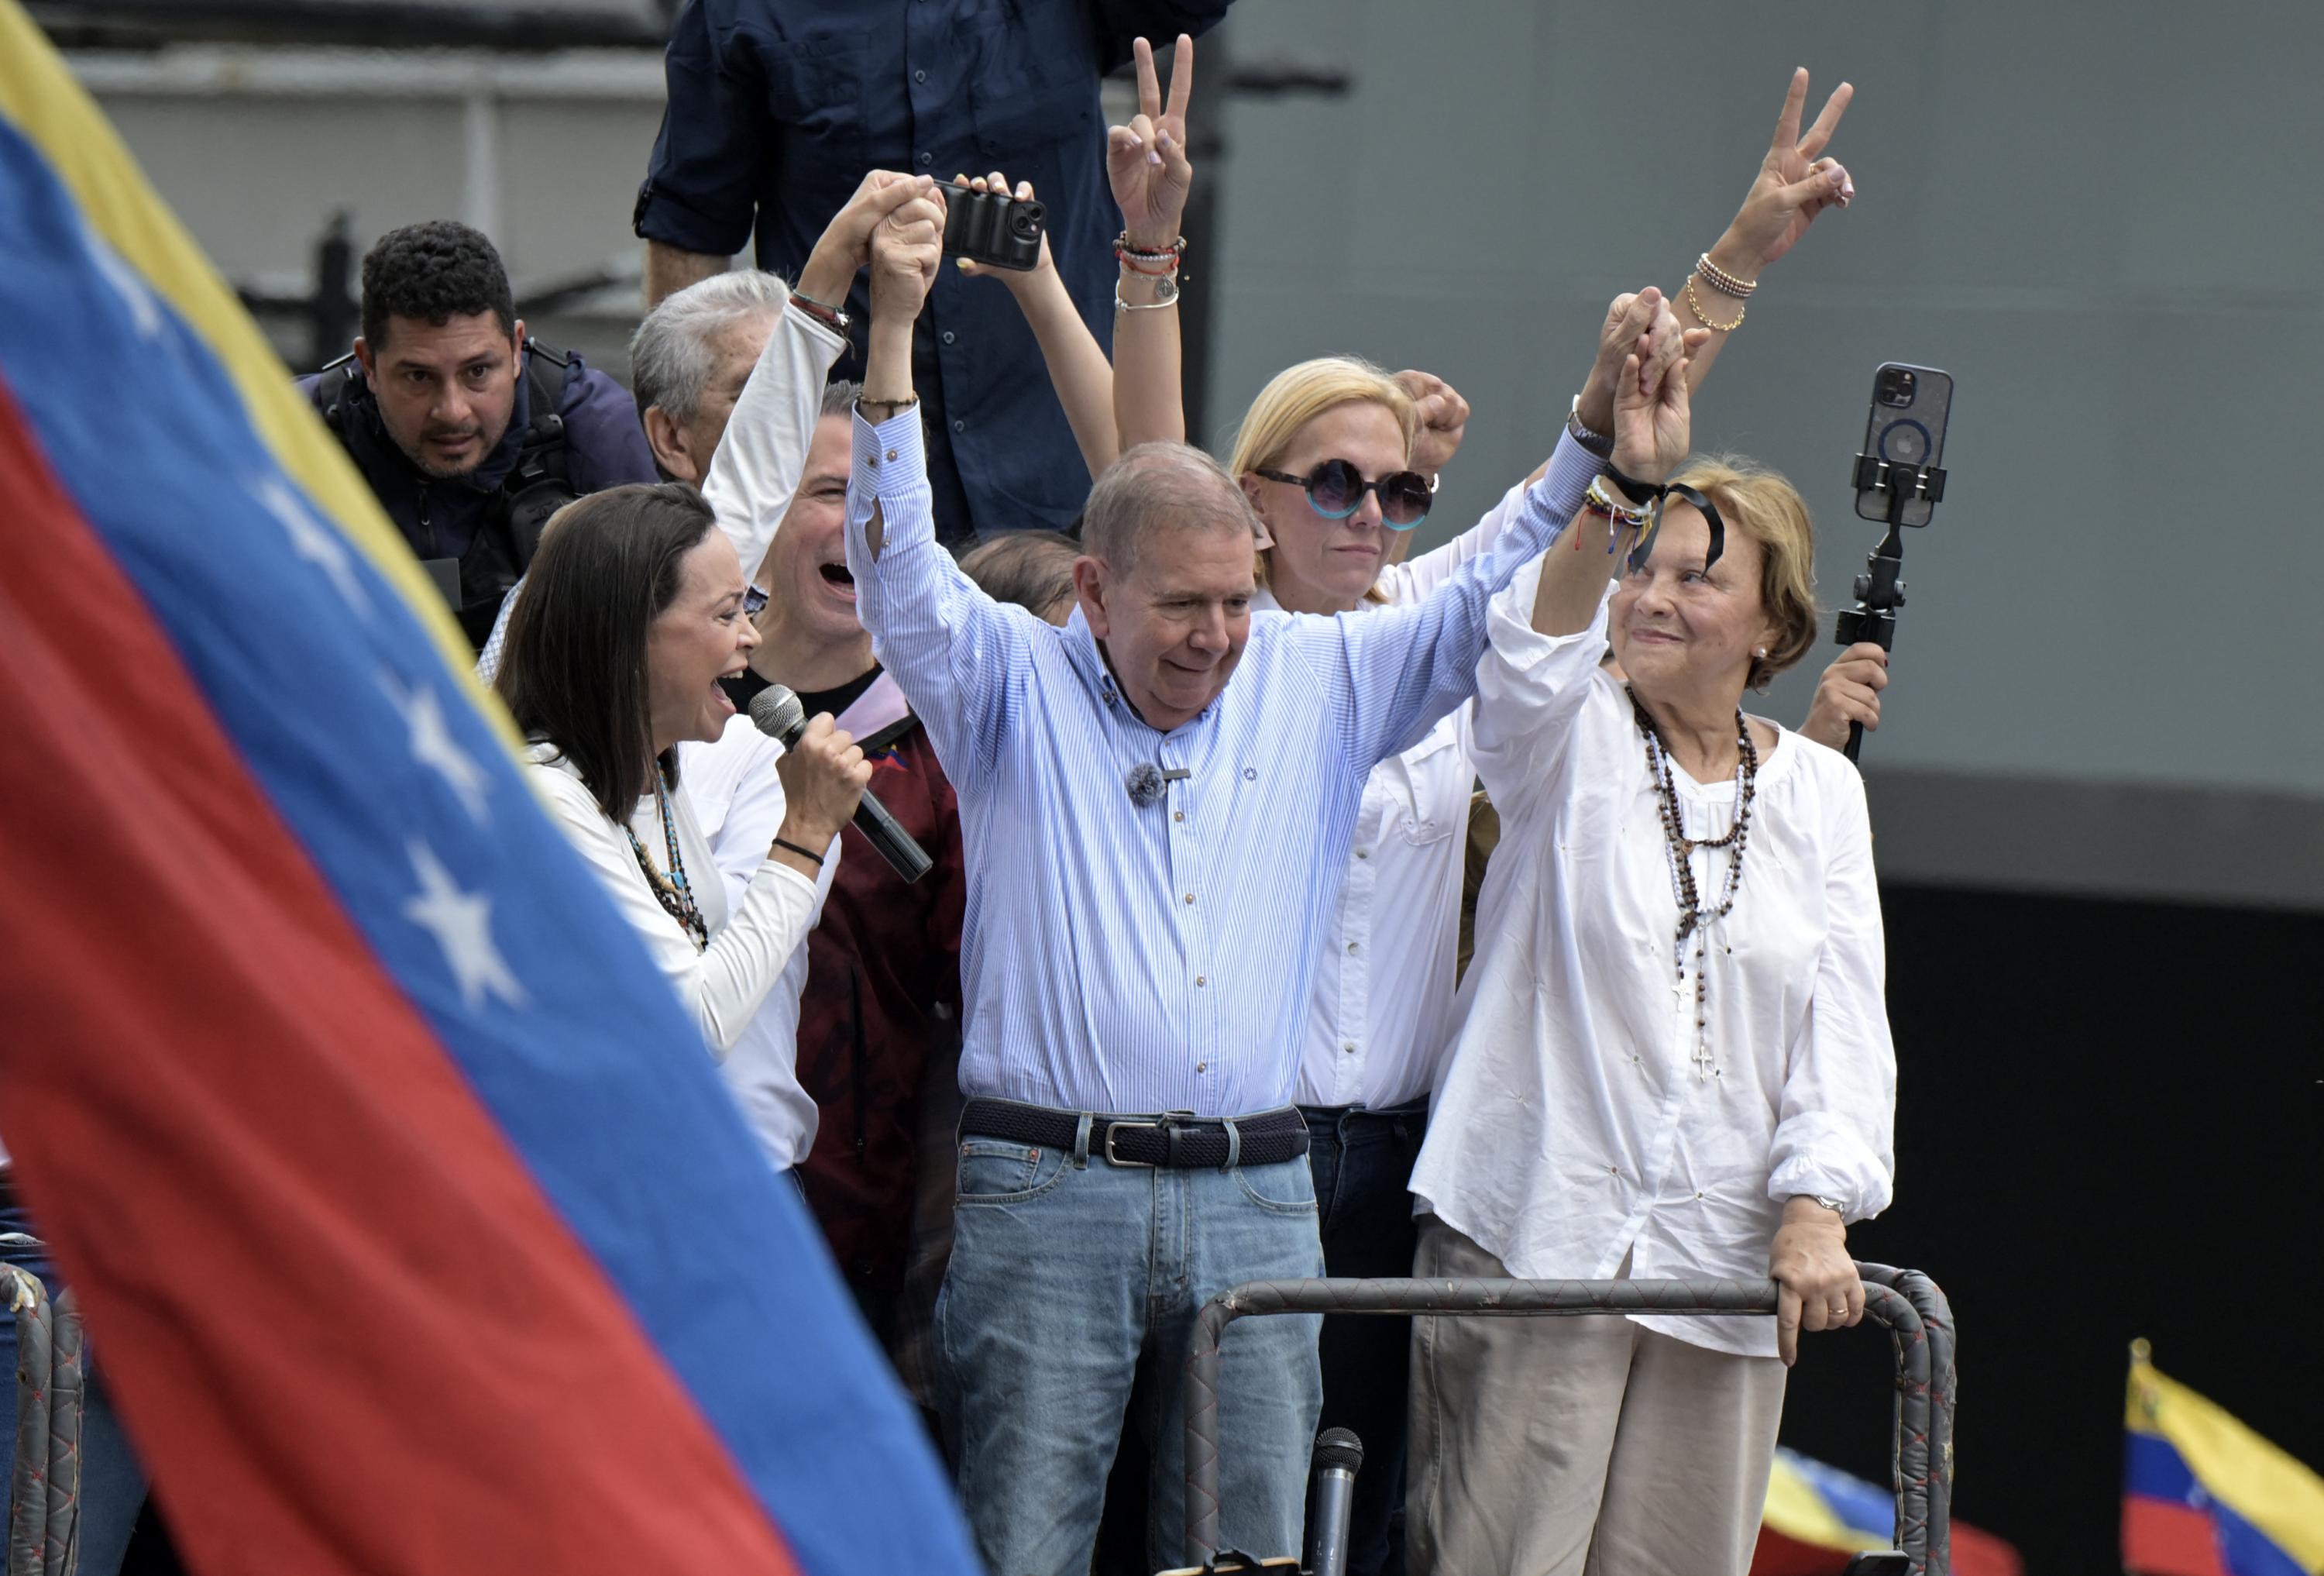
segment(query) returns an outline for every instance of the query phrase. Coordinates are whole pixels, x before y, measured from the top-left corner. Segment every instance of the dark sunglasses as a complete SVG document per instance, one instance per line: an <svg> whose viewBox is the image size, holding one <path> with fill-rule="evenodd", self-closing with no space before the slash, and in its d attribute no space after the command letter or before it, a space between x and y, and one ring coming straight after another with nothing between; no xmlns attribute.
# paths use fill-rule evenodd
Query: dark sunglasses
<svg viewBox="0 0 2324 1576"><path fill-rule="evenodd" d="M1268 468L1254 472L1262 478L1303 487L1314 512L1327 519L1344 519L1357 512L1368 492L1378 493L1384 523L1400 531L1415 528L1425 519L1432 502L1434 483L1429 478L1410 470L1391 473L1368 483L1351 462L1335 458L1321 462L1305 478Z"/></svg>

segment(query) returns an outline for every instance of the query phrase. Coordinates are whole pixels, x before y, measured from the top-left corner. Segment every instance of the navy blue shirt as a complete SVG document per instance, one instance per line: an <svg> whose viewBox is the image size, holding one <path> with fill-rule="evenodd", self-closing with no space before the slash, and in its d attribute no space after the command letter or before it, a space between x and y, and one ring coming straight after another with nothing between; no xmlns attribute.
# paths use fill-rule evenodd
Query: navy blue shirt
<svg viewBox="0 0 2324 1576"><path fill-rule="evenodd" d="M1111 347L1118 213L1106 178L1099 78L1129 58L1135 37L1155 40L1161 54L1179 32L1200 33L1222 16L1231 0L687 0L666 53L669 106L634 214L639 235L695 253L731 256L754 234L758 265L795 280L818 236L872 168L952 177L1002 171L1012 183L1028 180L1047 209L1050 244L1063 281L1102 346ZM923 404L938 536L946 542L1026 528L1064 528L1085 501L1090 480L1029 328L1001 283L967 278L948 265L940 272L915 339L914 382ZM859 378L869 294L860 274L849 300L857 344L834 374Z"/></svg>

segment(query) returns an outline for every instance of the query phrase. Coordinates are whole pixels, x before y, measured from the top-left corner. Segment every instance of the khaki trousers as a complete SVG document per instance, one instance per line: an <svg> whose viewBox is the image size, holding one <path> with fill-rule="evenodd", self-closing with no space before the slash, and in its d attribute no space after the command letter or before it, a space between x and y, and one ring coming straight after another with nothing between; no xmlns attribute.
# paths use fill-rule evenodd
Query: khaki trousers
<svg viewBox="0 0 2324 1576"><path fill-rule="evenodd" d="M1755 1547L1781 1412L1786 1372L1778 1359L1714 1352L1646 1330L1626 1317L1441 1317L1415 1319L1406 1536L1409 1576L1745 1576ZM1415 1274L1423 1278L1504 1278L1506 1267L1470 1239L1432 1216L1423 1220Z"/></svg>

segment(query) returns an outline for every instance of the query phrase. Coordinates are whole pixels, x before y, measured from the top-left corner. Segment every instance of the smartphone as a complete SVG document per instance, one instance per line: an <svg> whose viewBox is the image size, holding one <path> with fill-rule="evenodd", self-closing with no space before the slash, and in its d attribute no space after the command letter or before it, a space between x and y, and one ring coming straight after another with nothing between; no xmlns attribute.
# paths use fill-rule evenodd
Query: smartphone
<svg viewBox="0 0 2324 1576"><path fill-rule="evenodd" d="M1862 453L1898 466L1941 466L1953 386L1952 377L1942 370L1886 362L1877 370ZM1888 521L1892 497L1885 487L1860 487L1857 496L1857 513L1867 521ZM1923 496L1906 499L1897 522L1908 526L1927 526L1932 517L1935 502Z"/></svg>
<svg viewBox="0 0 2324 1576"><path fill-rule="evenodd" d="M1001 191L979 192L964 185L948 183L945 188L946 219L943 241L944 254L966 258L982 264L1023 272L1038 267L1046 222L1046 206L1032 198L1019 198Z"/></svg>

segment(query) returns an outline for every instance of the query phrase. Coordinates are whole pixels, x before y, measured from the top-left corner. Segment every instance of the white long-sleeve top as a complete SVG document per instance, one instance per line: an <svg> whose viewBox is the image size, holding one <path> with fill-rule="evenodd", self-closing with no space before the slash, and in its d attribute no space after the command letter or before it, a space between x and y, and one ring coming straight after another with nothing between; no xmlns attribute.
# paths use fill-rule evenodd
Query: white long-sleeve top
<svg viewBox="0 0 2324 1576"><path fill-rule="evenodd" d="M1469 805L1476 773L1471 752L1472 705L1465 705L1438 722L1416 747L1379 763L1365 780L1351 855L1319 958L1305 1024L1296 1097L1300 1104L1385 1110L1429 1093L1451 1036ZM1375 585L1382 600L1360 602L1352 615L1423 601L1459 567L1489 550L1523 504L1526 486L1521 481L1473 528L1416 560L1385 567ZM1261 590L1253 607L1279 608L1271 594Z"/></svg>
<svg viewBox="0 0 2324 1576"><path fill-rule="evenodd" d="M1476 705L1476 760L1504 830L1480 901L1475 956L1461 993L1462 1028L1441 1077L1413 1189L1419 1202L1526 1278L1611 1277L1628 1255L1632 1277L1763 1276L1784 1201L1797 1194L1835 1198L1849 1221L1877 1214L1892 1198L1895 1058L1885 1008L1883 938L1862 780L1842 755L1784 731L1759 765L1741 886L1731 915L1711 928L1706 1002L1711 1070L1697 1066L1692 945L1683 979L1674 963L1674 886L1644 744L1623 687L1598 666L1605 643L1605 606L1584 633L1548 639L1529 628L1541 566L1533 564L1494 600ZM1639 1322L1695 1345L1751 1356L1775 1352L1772 1320L1665 1317ZM1687 836L1718 835L1732 823L1735 784L1697 785L1673 765ZM1696 888L1714 903L1727 876L1725 851L1695 853Z"/></svg>
<svg viewBox="0 0 2324 1576"><path fill-rule="evenodd" d="M690 808L684 782L667 797L690 886L709 933L708 946L698 952L683 926L662 908L625 834L603 814L577 771L550 743L536 743L527 753L531 784L577 852L598 875L620 912L634 927L683 1003L696 1018L715 1060L724 1061L777 984L791 954L800 951L816 908L817 884L785 865L762 859L741 901L731 908L716 861ZM654 795L641 797L629 824L658 870L666 870L666 837L662 812Z"/></svg>
<svg viewBox="0 0 2324 1576"><path fill-rule="evenodd" d="M697 822L715 862L730 912L742 907L787 813L787 801L775 765L784 752L781 744L738 714L716 742L680 744L681 776ZM818 1129L818 1109L797 1079L797 1034L810 954L803 932L766 999L741 1033L721 1071L762 1148L778 1170L795 1166L806 1158ZM818 874L808 927L818 924L841 855L841 840L833 840Z"/></svg>

